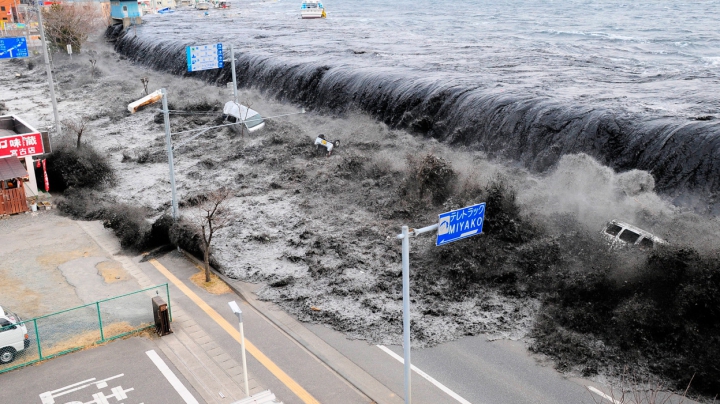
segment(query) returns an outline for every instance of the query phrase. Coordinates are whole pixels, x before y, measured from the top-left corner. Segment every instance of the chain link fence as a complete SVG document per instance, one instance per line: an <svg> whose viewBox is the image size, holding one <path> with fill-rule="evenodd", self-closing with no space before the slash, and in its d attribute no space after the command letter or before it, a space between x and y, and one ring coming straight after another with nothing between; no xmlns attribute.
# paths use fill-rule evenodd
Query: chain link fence
<svg viewBox="0 0 720 404"><path fill-rule="evenodd" d="M46 315L27 320L23 320L16 315L10 314L17 319L17 323L0 328L0 373L75 351L131 334L155 326L152 299L155 295L163 297L167 305L171 322L172 316L168 283L164 284Z"/></svg>

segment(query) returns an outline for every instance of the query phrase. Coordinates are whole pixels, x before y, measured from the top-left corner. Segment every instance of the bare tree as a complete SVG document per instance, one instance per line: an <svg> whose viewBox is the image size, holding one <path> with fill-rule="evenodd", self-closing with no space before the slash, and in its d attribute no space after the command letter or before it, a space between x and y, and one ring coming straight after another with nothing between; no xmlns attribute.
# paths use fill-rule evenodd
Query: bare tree
<svg viewBox="0 0 720 404"><path fill-rule="evenodd" d="M93 50L88 50L88 55L90 56L89 61L91 65L91 72L92 76L95 76L96 70L97 56L97 52Z"/></svg>
<svg viewBox="0 0 720 404"><path fill-rule="evenodd" d="M149 78L147 77L142 77L140 80L143 85L144 89L144 91L143 95L146 96L149 94L148 89Z"/></svg>
<svg viewBox="0 0 720 404"><path fill-rule="evenodd" d="M210 283L210 273L209 256L213 237L217 231L231 224L233 220L232 216L226 208L225 203L231 195L230 189L221 188L210 192L206 195L206 199L198 205L198 214L194 217L196 225L200 228L202 237L202 246L204 257L205 281Z"/></svg>
<svg viewBox="0 0 720 404"><path fill-rule="evenodd" d="M87 40L89 35L99 30L104 24L103 13L98 2L83 2L81 3L53 4L51 7L42 7L45 31L47 37L55 49L63 50L69 45L73 46L73 50L79 53L82 44Z"/></svg>
<svg viewBox="0 0 720 404"><path fill-rule="evenodd" d="M77 148L79 149L81 146L81 139L83 134L87 128L87 124L90 122L87 116L80 116L79 118L67 119L63 120L62 123L67 129L73 132L77 135Z"/></svg>

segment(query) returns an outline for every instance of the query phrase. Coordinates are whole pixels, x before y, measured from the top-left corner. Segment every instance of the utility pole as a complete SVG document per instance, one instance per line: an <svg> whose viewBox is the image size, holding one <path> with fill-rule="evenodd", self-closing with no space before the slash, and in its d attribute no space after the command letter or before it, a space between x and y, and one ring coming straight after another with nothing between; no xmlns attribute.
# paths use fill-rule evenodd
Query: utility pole
<svg viewBox="0 0 720 404"><path fill-rule="evenodd" d="M38 20L41 37L44 60L46 67L46 73L47 73L51 99L53 110L55 125L55 134L58 135L62 132L55 93L54 88L54 83L52 75L52 71L50 63L42 17L42 6L38 4Z"/></svg>

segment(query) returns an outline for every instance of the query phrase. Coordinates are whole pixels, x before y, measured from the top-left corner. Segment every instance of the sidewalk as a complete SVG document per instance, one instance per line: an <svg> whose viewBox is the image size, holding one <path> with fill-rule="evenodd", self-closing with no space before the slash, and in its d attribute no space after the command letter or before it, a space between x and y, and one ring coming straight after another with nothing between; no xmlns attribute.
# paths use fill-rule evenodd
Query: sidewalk
<svg viewBox="0 0 720 404"><path fill-rule="evenodd" d="M202 396L207 403L227 404L246 398L244 390L238 383L242 378L242 366L229 356L178 303L173 302L171 306L173 321L171 325L173 333L159 339L158 344L162 351L174 364ZM156 285L129 256L121 255L122 251L116 238L98 222L87 222L77 221L78 226L82 229L115 260L119 261L123 266L138 282L143 289ZM266 390L248 373L250 393L254 394Z"/></svg>

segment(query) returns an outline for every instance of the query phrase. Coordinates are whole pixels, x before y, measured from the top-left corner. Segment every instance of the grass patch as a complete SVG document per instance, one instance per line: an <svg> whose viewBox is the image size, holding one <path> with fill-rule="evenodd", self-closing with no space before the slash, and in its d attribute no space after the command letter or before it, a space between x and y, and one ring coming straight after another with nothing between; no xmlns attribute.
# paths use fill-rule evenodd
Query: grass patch
<svg viewBox="0 0 720 404"><path fill-rule="evenodd" d="M122 264L116 261L104 261L97 264L96 267L98 269L98 273L103 277L105 283L112 283L120 281L128 280L129 276L122 266Z"/></svg>
<svg viewBox="0 0 720 404"><path fill-rule="evenodd" d="M197 267L200 271L189 278L195 285L203 289L212 294L219 295L229 293L233 292L228 285L214 273L210 273L211 282L205 282L205 270L199 267Z"/></svg>

